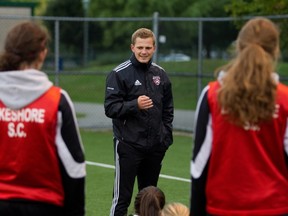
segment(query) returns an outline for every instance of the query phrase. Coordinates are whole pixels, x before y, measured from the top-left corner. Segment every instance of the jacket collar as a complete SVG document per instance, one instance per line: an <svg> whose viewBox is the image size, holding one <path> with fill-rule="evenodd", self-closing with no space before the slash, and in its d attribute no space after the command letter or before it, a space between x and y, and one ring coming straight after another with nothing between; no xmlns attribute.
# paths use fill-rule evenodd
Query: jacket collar
<svg viewBox="0 0 288 216"><path fill-rule="evenodd" d="M137 60L134 53L133 53L131 57L130 56L130 60L135 67L148 68L150 67L152 63L152 59L149 59L151 60L147 63L142 63Z"/></svg>

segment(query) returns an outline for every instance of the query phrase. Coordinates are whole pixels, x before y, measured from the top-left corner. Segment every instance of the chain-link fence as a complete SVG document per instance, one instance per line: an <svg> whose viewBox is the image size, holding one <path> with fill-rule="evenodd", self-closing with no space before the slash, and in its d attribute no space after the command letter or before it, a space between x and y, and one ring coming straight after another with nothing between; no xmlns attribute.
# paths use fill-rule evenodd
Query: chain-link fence
<svg viewBox="0 0 288 216"><path fill-rule="evenodd" d="M79 121L80 127L99 128L111 128L111 120L105 117L103 105L106 75L116 66L130 57L130 41L131 35L137 28L146 27L153 30L157 38L157 50L153 60L163 67L169 75L172 81L175 107L175 115L174 128L189 131L193 130L193 113L199 93L206 83L214 78L213 73L216 68L227 62L231 56L234 44L239 28L243 22L252 17L245 17L241 19L225 18L191 18L161 17L157 12L150 17L128 18L121 17L101 18L44 17L6 16L0 15L0 48L2 48L7 31L15 24L23 21L32 19L41 21L48 29L51 35L51 42L49 48L49 54L42 70L49 74L51 81L68 91L75 105ZM282 80L286 83L285 59L287 59L287 39L281 44L282 56L281 66L278 71ZM281 28L282 32L287 32L285 25L288 19L286 15L267 17L283 24Z"/></svg>

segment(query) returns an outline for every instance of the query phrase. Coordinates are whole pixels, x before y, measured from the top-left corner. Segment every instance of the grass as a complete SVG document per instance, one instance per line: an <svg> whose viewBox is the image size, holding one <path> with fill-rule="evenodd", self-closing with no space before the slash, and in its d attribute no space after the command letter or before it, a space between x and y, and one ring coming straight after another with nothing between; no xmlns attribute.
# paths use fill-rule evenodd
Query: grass
<svg viewBox="0 0 288 216"><path fill-rule="evenodd" d="M86 196L86 206L87 216L104 215L109 215L109 211L111 206L114 175L114 169L90 165L87 165ZM178 134L174 133L174 143L168 150L164 159L161 174L179 177L187 179L190 179L190 174L189 170L192 147L192 139L191 134ZM114 165L113 154L112 131L97 131L81 130L81 134L85 149L86 161L91 161L105 164ZM158 185L165 193L167 202L175 202L173 201L181 202L189 206L190 183L170 179L160 178L158 184ZM137 192L135 187L131 204L129 208L129 214L133 212L133 202Z"/></svg>

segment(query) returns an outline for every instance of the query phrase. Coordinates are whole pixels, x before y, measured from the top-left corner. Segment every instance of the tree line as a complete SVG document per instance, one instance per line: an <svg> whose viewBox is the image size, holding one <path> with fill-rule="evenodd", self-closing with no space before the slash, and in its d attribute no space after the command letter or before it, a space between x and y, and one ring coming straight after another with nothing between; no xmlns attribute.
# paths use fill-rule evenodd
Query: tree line
<svg viewBox="0 0 288 216"><path fill-rule="evenodd" d="M156 10L163 17L232 17L237 18L245 16L261 16L283 14L288 14L288 0L271 0L267 1L259 0L173 0L166 1L152 0L116 0L112 1L102 0L90 0L86 11L82 0L39 0L39 11L37 15L44 16L77 17L151 17ZM118 22L113 23L109 22L103 23L98 23L94 22L89 24L89 37L93 37L97 35L97 43L90 45L94 50L99 48L119 50L127 49L128 40L130 40L131 30L142 23L135 24L133 22L122 25ZM207 22L203 27L203 46L208 53L208 57L213 45L222 49L229 46L228 42L235 40L239 29L243 22L238 21L236 22ZM80 50L84 47L78 42L83 40L83 33L78 30L83 28L83 22L73 23L66 22L61 24L60 40L66 50ZM181 44L189 44L190 40L196 40L198 36L198 31L194 28L187 28L186 24L180 24L171 30L167 30L167 34L175 34L175 32L180 32L186 29L187 36L181 39ZM288 30L288 21L279 19L278 22L282 32L281 47L287 47L288 40L285 36ZM168 47L181 46L179 42L179 37L171 37L173 41L169 41ZM52 23L47 24L53 33L54 28ZM288 51L283 50L283 57L288 56ZM158 28L165 28L165 25ZM31 0L21 0L31 2ZM117 44L113 43L116 39ZM147 23L142 24L147 26Z"/></svg>

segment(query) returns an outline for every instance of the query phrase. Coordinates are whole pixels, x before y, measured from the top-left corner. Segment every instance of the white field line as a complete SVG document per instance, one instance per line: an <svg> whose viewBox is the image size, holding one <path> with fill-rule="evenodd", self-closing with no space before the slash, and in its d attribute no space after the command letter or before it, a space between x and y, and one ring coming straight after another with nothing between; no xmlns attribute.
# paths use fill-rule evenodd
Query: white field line
<svg viewBox="0 0 288 216"><path fill-rule="evenodd" d="M172 176L167 175L163 174L160 174L161 179L162 178L174 180L186 182L189 182L190 184L191 180L189 179L188 179ZM113 169L115 169L115 166L101 163L94 162L88 161L86 161L87 166L88 165L91 165L101 167Z"/></svg>

